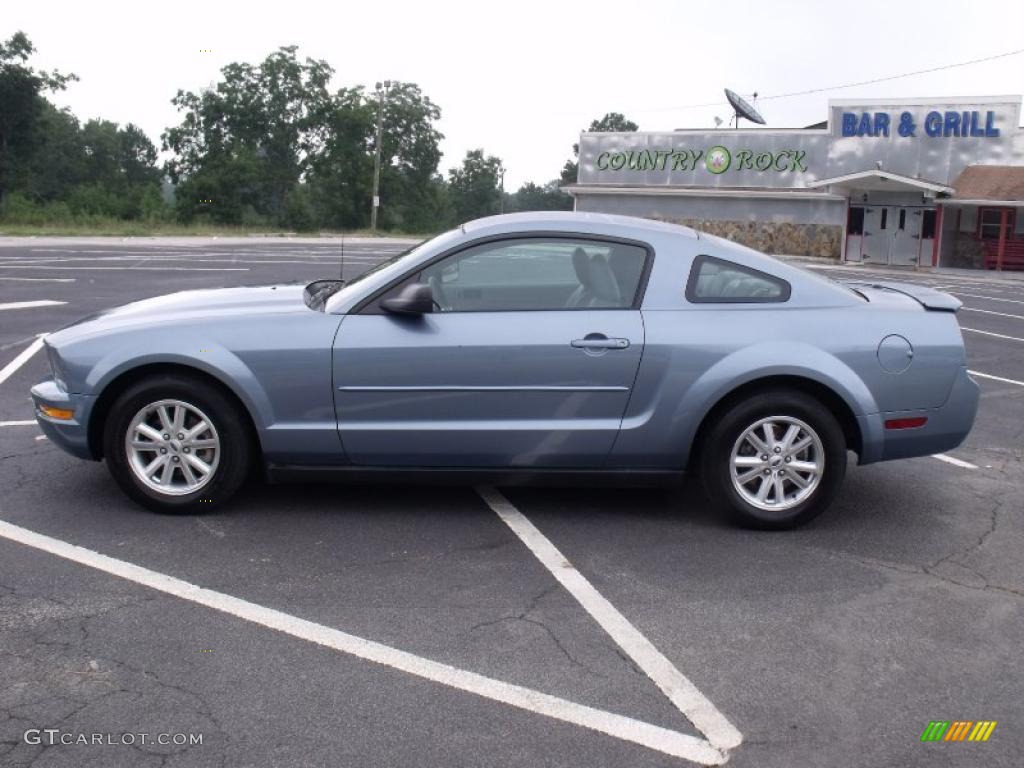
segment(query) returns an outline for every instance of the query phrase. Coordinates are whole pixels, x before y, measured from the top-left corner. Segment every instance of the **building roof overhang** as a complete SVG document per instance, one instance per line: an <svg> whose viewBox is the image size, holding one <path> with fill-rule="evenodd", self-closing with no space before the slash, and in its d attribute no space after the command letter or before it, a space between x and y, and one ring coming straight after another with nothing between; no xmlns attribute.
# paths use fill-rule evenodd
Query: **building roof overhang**
<svg viewBox="0 0 1024 768"><path fill-rule="evenodd" d="M753 198L768 198L798 200L820 200L824 201L845 200L844 196L822 191L803 188L773 188L739 187L722 188L716 187L648 186L613 185L607 184L597 185L576 184L559 187L562 191L574 196L579 194L588 195L666 196L691 197Z"/></svg>
<svg viewBox="0 0 1024 768"><path fill-rule="evenodd" d="M953 183L956 189L955 200L963 203L988 205L1019 206L1024 199L1024 166L994 165L969 165L961 172Z"/></svg>
<svg viewBox="0 0 1024 768"><path fill-rule="evenodd" d="M825 188L843 193L869 191L920 192L933 195L950 195L954 193L953 187L939 183L877 169L871 169L806 183L807 189L821 189Z"/></svg>

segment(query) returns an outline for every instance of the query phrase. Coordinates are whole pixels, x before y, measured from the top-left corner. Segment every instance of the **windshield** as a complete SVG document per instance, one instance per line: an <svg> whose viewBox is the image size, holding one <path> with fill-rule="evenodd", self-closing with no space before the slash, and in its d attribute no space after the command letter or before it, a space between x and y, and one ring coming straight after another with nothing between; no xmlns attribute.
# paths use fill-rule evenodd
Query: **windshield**
<svg viewBox="0 0 1024 768"><path fill-rule="evenodd" d="M346 280L346 286L350 286L358 283L368 277L388 267L409 255L417 251L423 246L430 242L432 238L416 244L372 266L354 278Z"/></svg>
<svg viewBox="0 0 1024 768"><path fill-rule="evenodd" d="M351 280L347 280L345 286L328 300L325 312L332 313L345 304L354 293L361 294L374 291L374 278L378 278L383 285L393 276L398 276L406 270L405 262L414 263L423 252L431 249L437 244L452 239L459 234L461 230L451 230L413 246L374 265ZM368 281L369 286L360 285Z"/></svg>

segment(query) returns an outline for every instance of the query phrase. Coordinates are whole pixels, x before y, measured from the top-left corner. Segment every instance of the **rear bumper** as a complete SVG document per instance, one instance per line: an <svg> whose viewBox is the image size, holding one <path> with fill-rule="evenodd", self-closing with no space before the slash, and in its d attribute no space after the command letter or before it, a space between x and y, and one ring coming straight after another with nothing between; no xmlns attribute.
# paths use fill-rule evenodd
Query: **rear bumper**
<svg viewBox="0 0 1024 768"><path fill-rule="evenodd" d="M94 396L68 393L59 387L53 379L47 379L34 386L30 391L35 407L35 415L40 427L49 440L68 453L80 458L94 460L98 459L89 448L88 431L89 416L96 399ZM40 405L47 405L58 408L71 409L75 417L70 420L57 420L46 416L39 409Z"/></svg>
<svg viewBox="0 0 1024 768"><path fill-rule="evenodd" d="M930 455L950 450L960 445L968 435L974 423L980 395L980 388L969 375L965 365L959 372L946 402L940 408L905 411L883 412L869 417L873 423L871 431L880 436L861 458L862 464L888 460ZM884 429L885 420L919 417L927 417L927 424L918 428L893 430Z"/></svg>

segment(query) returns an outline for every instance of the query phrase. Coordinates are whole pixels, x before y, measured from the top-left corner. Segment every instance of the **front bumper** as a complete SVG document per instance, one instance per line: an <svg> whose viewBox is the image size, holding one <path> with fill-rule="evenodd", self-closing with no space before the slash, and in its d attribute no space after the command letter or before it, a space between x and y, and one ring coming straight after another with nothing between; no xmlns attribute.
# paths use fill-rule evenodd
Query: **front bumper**
<svg viewBox="0 0 1024 768"><path fill-rule="evenodd" d="M88 432L89 415L96 400L95 396L69 393L60 388L51 377L32 387L30 392L35 406L35 415L40 427L49 440L70 454L83 459L97 460L89 445ZM73 410L75 417L71 420L57 420L44 415L39 409L41 405Z"/></svg>
<svg viewBox="0 0 1024 768"><path fill-rule="evenodd" d="M974 423L980 396L980 387L970 376L965 365L958 374L946 402L940 408L907 411L885 412L873 415L873 432L880 435L878 443L872 447L870 460L862 463L931 455L948 451L960 445L968 435ZM927 417L927 424L918 428L893 430L884 429L885 420L910 418Z"/></svg>

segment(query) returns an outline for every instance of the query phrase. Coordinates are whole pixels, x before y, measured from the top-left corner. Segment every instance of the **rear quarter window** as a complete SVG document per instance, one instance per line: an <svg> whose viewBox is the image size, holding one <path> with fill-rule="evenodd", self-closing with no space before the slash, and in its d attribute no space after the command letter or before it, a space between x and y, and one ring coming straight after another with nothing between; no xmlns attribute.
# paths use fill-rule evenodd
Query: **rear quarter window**
<svg viewBox="0 0 1024 768"><path fill-rule="evenodd" d="M752 268L707 255L700 255L694 260L687 283L685 294L688 301L695 303L761 303L784 302L790 298L791 288L787 281Z"/></svg>

